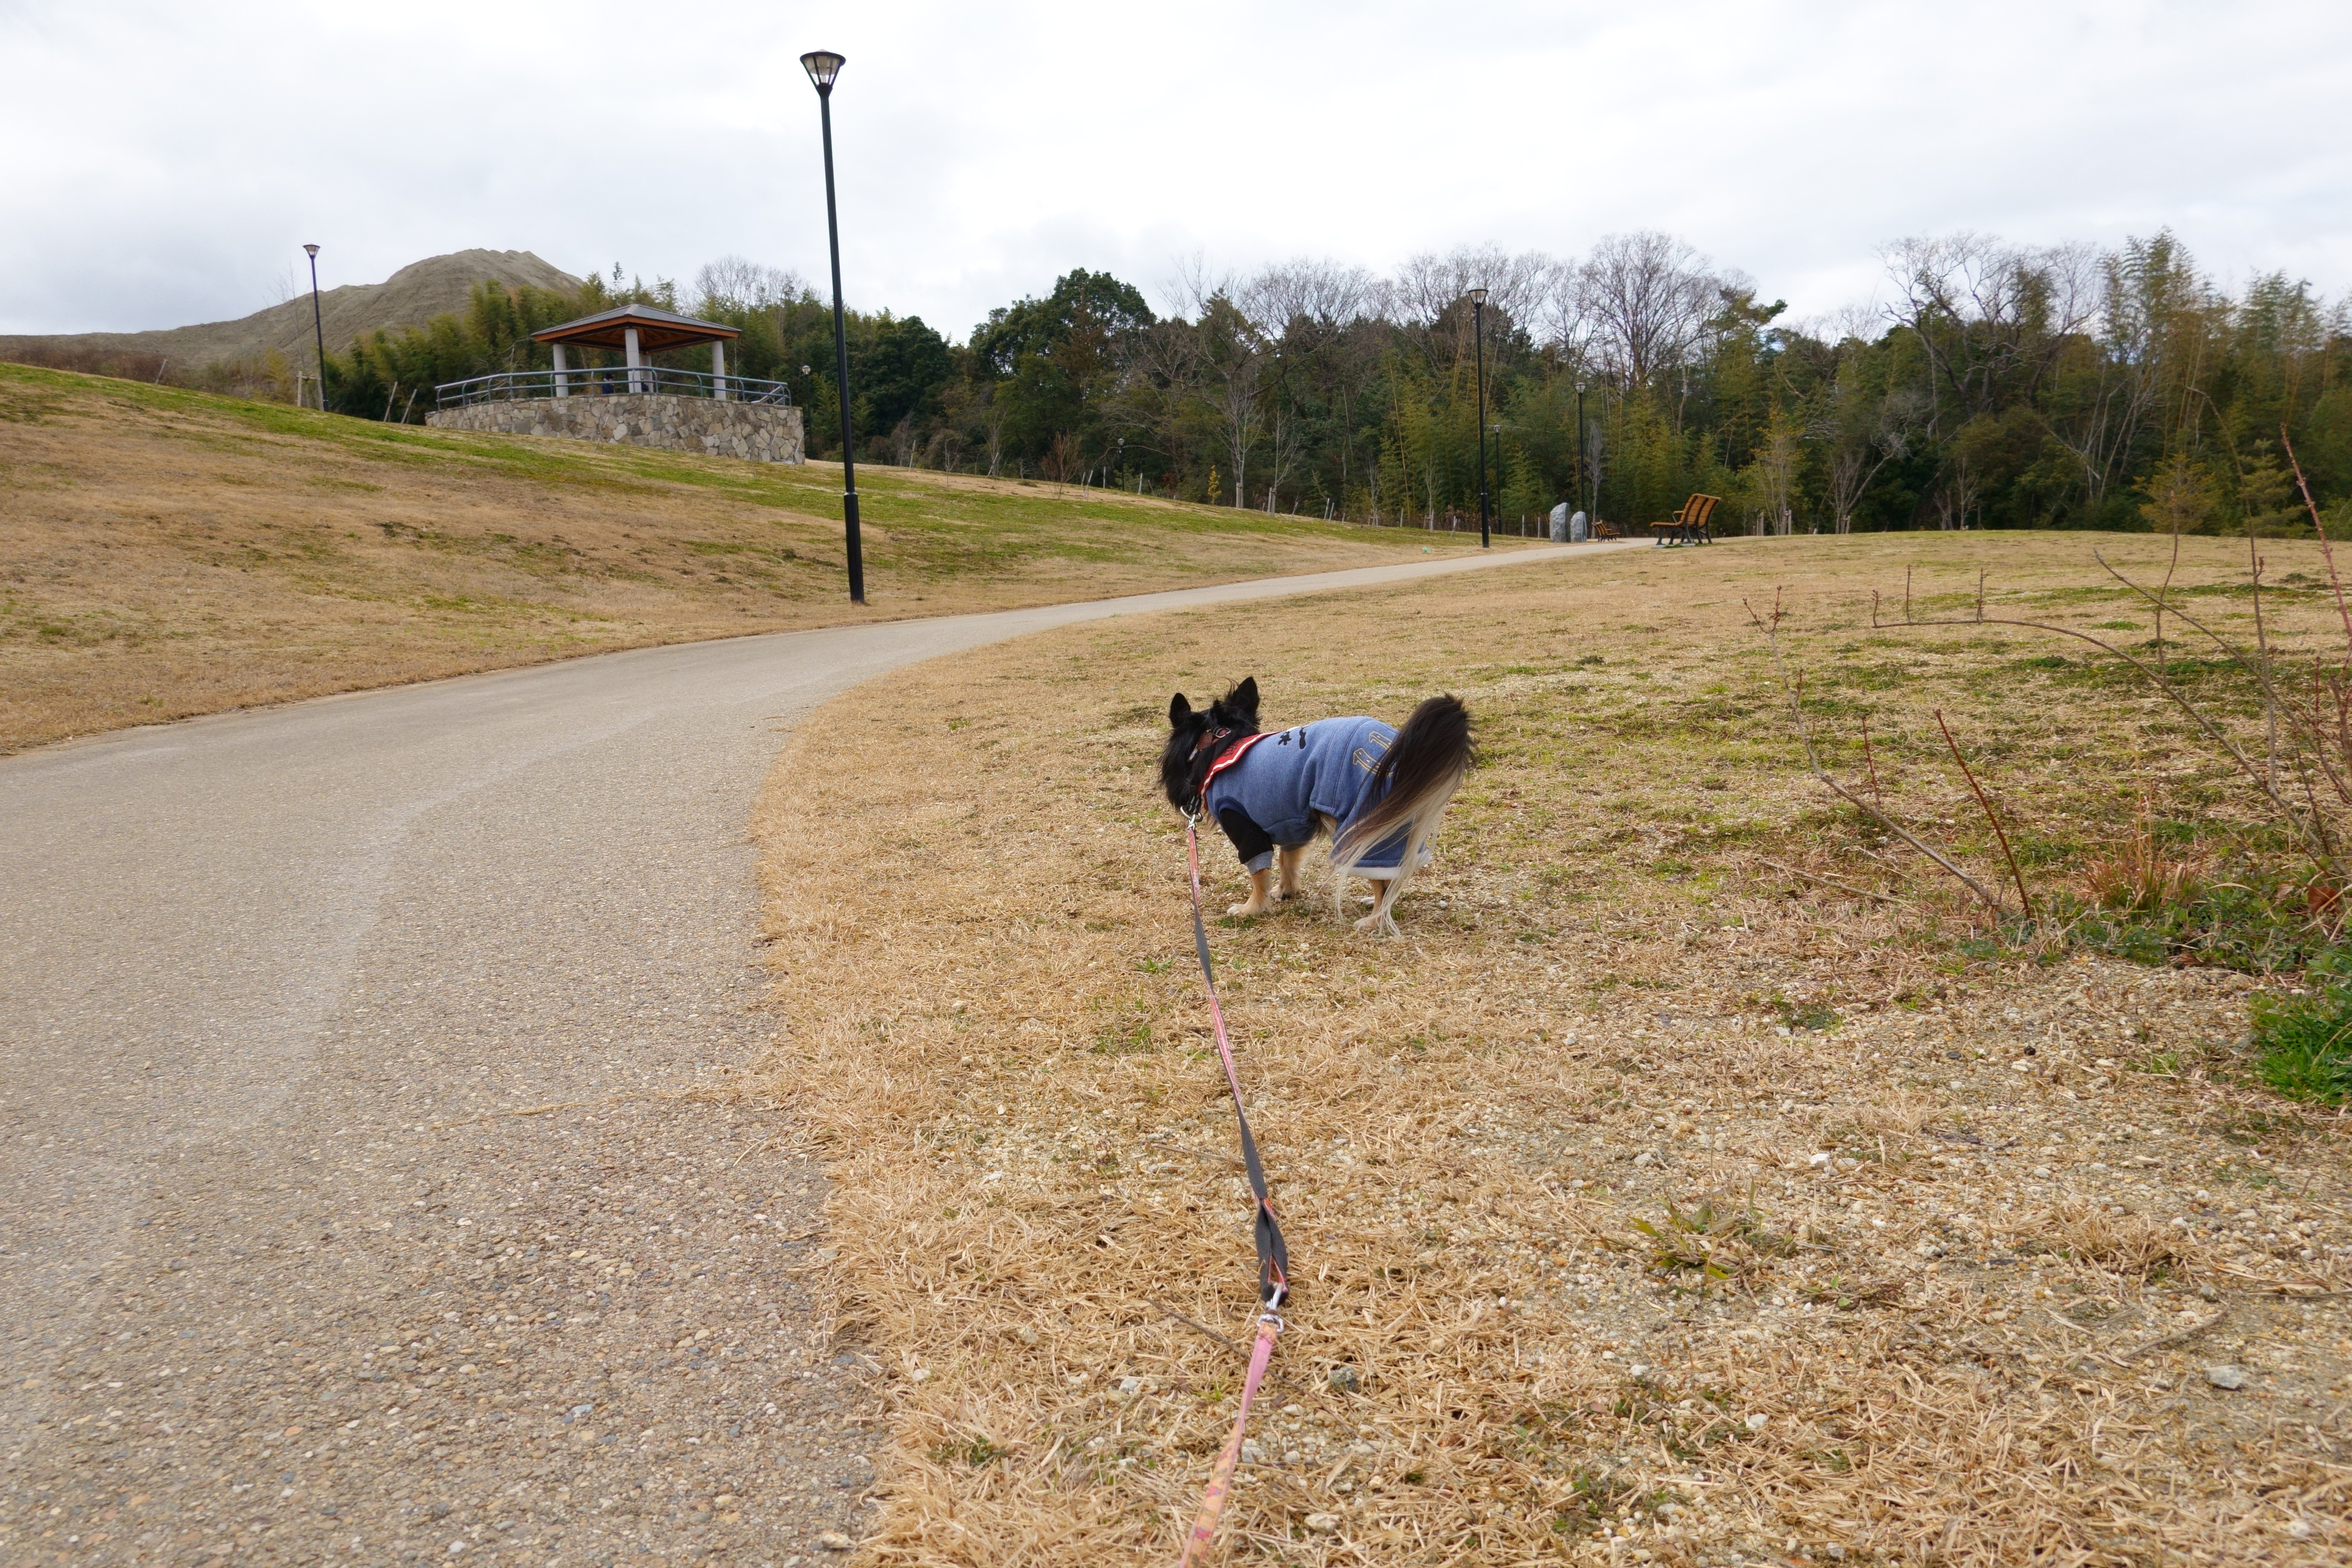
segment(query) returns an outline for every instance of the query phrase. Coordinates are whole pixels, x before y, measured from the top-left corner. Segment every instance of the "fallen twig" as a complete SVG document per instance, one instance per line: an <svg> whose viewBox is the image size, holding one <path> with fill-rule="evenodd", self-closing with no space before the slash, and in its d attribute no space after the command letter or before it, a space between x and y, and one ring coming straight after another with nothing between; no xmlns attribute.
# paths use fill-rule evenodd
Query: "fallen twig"
<svg viewBox="0 0 2352 1568"><path fill-rule="evenodd" d="M1198 1333L1213 1340L1246 1358L1250 1352L1249 1349L1219 1331L1200 1323L1157 1299L1150 1299L1150 1304L1160 1309L1170 1318Z"/></svg>
<svg viewBox="0 0 2352 1568"><path fill-rule="evenodd" d="M1903 907L1909 907L1908 902L1894 896L1853 886L1825 876L1777 861L1759 855L1758 859L1763 864L1789 874L1811 880L1857 896Z"/></svg>
<svg viewBox="0 0 2352 1568"><path fill-rule="evenodd" d="M2119 1363L2126 1363L2140 1356L2181 1346L2221 1323L2229 1316L2226 1309L2206 1319L2112 1354L2112 1359Z"/></svg>

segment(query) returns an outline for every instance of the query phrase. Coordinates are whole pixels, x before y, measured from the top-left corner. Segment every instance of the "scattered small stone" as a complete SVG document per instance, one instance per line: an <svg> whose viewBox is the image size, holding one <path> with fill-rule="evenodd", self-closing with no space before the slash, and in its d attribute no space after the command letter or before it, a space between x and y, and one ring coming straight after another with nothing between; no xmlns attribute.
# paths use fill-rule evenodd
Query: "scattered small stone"
<svg viewBox="0 0 2352 1568"><path fill-rule="evenodd" d="M1635 1157L1633 1163L1636 1167L1648 1167L1658 1163L1658 1155L1653 1151L1645 1151Z"/></svg>
<svg viewBox="0 0 2352 1568"><path fill-rule="evenodd" d="M854 1544L850 1538L841 1532L829 1531L821 1533L816 1540L820 1547L830 1552L847 1552L853 1549Z"/></svg>
<svg viewBox="0 0 2352 1568"><path fill-rule="evenodd" d="M1759 1412L1747 1416L1745 1424L1750 1433L1760 1433L1768 1426L1769 1418L1767 1414Z"/></svg>
<svg viewBox="0 0 2352 1568"><path fill-rule="evenodd" d="M1654 1379L1656 1369L1653 1366L1646 1363L1635 1363L1628 1368L1628 1375L1636 1383L1648 1384Z"/></svg>
<svg viewBox="0 0 2352 1568"><path fill-rule="evenodd" d="M2208 1367L2205 1372L2206 1380L2213 1386L2226 1390L2237 1390L2244 1387L2249 1380L2246 1373L2239 1367L2225 1364Z"/></svg>
<svg viewBox="0 0 2352 1568"><path fill-rule="evenodd" d="M1145 1389L1144 1382L1140 1377L1129 1376L1121 1379L1118 1385L1118 1393L1122 1399L1132 1399L1139 1395Z"/></svg>
<svg viewBox="0 0 2352 1568"><path fill-rule="evenodd" d="M1336 1532L1340 1529L1341 1521L1339 1515L1328 1512L1318 1512L1307 1515L1304 1521L1307 1529L1313 1532L1328 1534Z"/></svg>
<svg viewBox="0 0 2352 1568"><path fill-rule="evenodd" d="M1281 1409L1281 1414L1286 1417L1296 1418L1303 1416L1306 1413L1304 1407L1297 1404L1285 1405Z"/></svg>
<svg viewBox="0 0 2352 1568"><path fill-rule="evenodd" d="M1360 1374L1353 1366L1339 1366L1331 1369L1327 1375L1327 1382L1335 1392L1352 1393L1357 1391L1360 1384Z"/></svg>

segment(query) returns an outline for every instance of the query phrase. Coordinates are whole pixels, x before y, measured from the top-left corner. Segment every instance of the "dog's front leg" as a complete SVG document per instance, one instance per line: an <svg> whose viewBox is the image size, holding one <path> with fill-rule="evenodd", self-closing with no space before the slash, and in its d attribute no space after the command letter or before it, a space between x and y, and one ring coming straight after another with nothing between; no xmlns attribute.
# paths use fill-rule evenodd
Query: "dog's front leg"
<svg viewBox="0 0 2352 1568"><path fill-rule="evenodd" d="M1273 868L1269 867L1250 872L1252 893L1247 902L1230 905L1227 911L1229 916L1239 917L1254 916L1263 912L1267 906L1269 890L1274 876Z"/></svg>
<svg viewBox="0 0 2352 1568"><path fill-rule="evenodd" d="M1278 899L1286 900L1298 896L1300 868L1307 845L1280 847L1277 852L1278 883L1276 895Z"/></svg>

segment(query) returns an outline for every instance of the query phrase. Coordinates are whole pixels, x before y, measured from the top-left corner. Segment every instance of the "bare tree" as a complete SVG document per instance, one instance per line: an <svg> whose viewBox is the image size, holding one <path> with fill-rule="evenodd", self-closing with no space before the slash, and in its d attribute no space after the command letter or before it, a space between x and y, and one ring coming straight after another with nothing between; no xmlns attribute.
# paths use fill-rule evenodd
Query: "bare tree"
<svg viewBox="0 0 2352 1568"><path fill-rule="evenodd" d="M1523 320L1535 340L1551 350L1558 361L1574 375L1584 376L1598 368L1594 357L1595 323L1588 311L1579 267L1561 263L1553 268Z"/></svg>
<svg viewBox="0 0 2352 1568"><path fill-rule="evenodd" d="M1182 467L1179 455L1187 448L1187 432L1203 401L1202 337L1193 324L1181 319L1163 319L1136 336L1129 346L1125 371L1111 406L1116 419Z"/></svg>
<svg viewBox="0 0 2352 1568"><path fill-rule="evenodd" d="M1423 253L1407 261L1391 282L1388 303L1398 321L1427 324L1436 322L1475 286L1489 289L1488 304L1516 321L1530 320L1539 312L1542 299L1555 285L1563 265L1545 253L1531 251L1514 256L1489 243L1480 247L1461 247L1447 254Z"/></svg>
<svg viewBox="0 0 2352 1568"><path fill-rule="evenodd" d="M1307 447L1306 424L1276 387L1265 418L1268 436L1268 460L1272 472L1265 481L1269 499L1268 510L1274 510L1272 497L1296 469Z"/></svg>
<svg viewBox="0 0 2352 1568"><path fill-rule="evenodd" d="M1272 383L1265 388L1273 473L1267 481L1270 497L1296 470L1307 447L1310 434L1299 405L1303 394L1315 393L1340 409L1342 488L1350 468L1352 433L1347 413L1352 406L1363 357L1344 353L1347 336L1370 311L1376 294L1376 281L1366 269L1326 259L1299 258L1266 267L1238 288L1234 301L1271 352Z"/></svg>
<svg viewBox="0 0 2352 1568"><path fill-rule="evenodd" d="M1372 312L1377 294L1376 281L1367 269L1328 259L1298 258L1268 266L1234 290L1234 300L1263 335L1276 340L1302 328L1332 334Z"/></svg>
<svg viewBox="0 0 2352 1568"><path fill-rule="evenodd" d="M1947 465L1946 482L1935 496L1933 503L1939 529L1945 531L1964 530L1979 496L1979 482L1965 452L1955 451Z"/></svg>
<svg viewBox="0 0 2352 1568"><path fill-rule="evenodd" d="M2176 427L2195 423L2200 414L2200 389L2217 321L2227 312L2168 231L2149 240L2129 240L2122 250L2100 258L2102 352L2095 356L2095 374L2067 378L2043 422L2050 435L2074 458L2089 500L2095 506L2124 468L2136 444L2153 418L2167 417Z"/></svg>
<svg viewBox="0 0 2352 1568"><path fill-rule="evenodd" d="M1927 402L1923 393L1899 386L1874 397L1856 384L1859 354L1842 351L1840 373L1831 391L1824 426L1817 431L1832 442L1829 462L1829 492L1834 533L1851 534L1853 511L1879 471L1889 462L1908 455L1912 432ZM1850 338L1841 351L1856 346Z"/></svg>
<svg viewBox="0 0 2352 1568"><path fill-rule="evenodd" d="M1685 242L1655 230L1603 237L1578 272L1579 309L1590 324L1601 363L1628 387L1646 386L1664 372L1683 366L1700 342L1725 283L1711 273L1705 258Z"/></svg>
<svg viewBox="0 0 2352 1568"><path fill-rule="evenodd" d="M1990 410L2003 389L2030 397L2068 344L2088 331L2097 321L2101 276L2095 254L2084 246L2065 246L2039 249L2011 246L1994 237L1964 231L1953 235L1905 239L1881 253L1899 296L1887 309L1888 319L1915 335L1942 395L1956 402L1961 421Z"/></svg>
<svg viewBox="0 0 2352 1568"><path fill-rule="evenodd" d="M694 312L704 313L729 309L763 310L801 300L812 293L806 281L796 272L759 263L731 254L704 264L696 275Z"/></svg>
<svg viewBox="0 0 2352 1568"><path fill-rule="evenodd" d="M1003 432L1008 411L999 395L1000 387L992 383L987 388L978 410L979 418L984 436L987 463L986 473L992 479L1000 477L1003 447Z"/></svg>
<svg viewBox="0 0 2352 1568"><path fill-rule="evenodd" d="M1257 447L1265 429L1265 411L1263 384L1267 345L1250 319L1222 292L1207 300L1192 330L1198 335L1199 401L1207 412L1208 421L1233 466L1234 506L1246 506L1246 473L1249 458Z"/></svg>
<svg viewBox="0 0 2352 1568"><path fill-rule="evenodd" d="M1755 461L1757 485L1768 519L1768 531L1784 536L1793 532L1793 514L1790 503L1800 442L1797 428L1781 410L1773 409L1765 441L1758 447Z"/></svg>

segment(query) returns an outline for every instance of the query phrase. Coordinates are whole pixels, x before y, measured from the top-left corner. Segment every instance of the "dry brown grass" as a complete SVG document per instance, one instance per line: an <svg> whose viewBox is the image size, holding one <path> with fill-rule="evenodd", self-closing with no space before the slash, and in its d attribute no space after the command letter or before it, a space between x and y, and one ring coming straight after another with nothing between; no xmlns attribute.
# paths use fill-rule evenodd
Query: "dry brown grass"
<svg viewBox="0 0 2352 1568"><path fill-rule="evenodd" d="M399 428L102 378L0 364L0 752L125 725L625 647L842 623L1000 608L1411 558L1461 543L1016 482L867 469L863 479L870 607L855 613L845 600L836 464L793 469L618 447Z"/></svg>
<svg viewBox="0 0 2352 1568"><path fill-rule="evenodd" d="M845 697L801 731L761 807L782 1032L768 1077L826 1145L835 1183L829 1274L845 1334L879 1356L891 1447L872 1560L932 1565L1169 1562L1227 1426L1253 1307L1247 1208L1189 944L1180 825L1152 787L1166 697L1258 675L1272 724L1353 710L1398 718L1422 695L1454 689L1479 716L1486 752L1391 942L1353 935L1316 898L1211 931L1298 1287L1224 1533L1231 1560L1314 1563L1825 1560L1971 1563L2343 1560L2350 1341L2341 1295L2352 1237L2342 1142L2222 1075L2242 1028L2243 977L2076 957L1965 956L1968 908L1805 779L1739 599L1790 586L1793 646L1839 723L1870 716L1885 798L1989 873L1992 853L1927 715L1944 708L2040 879L2069 878L2153 782L2221 832L2252 820L2161 711L2008 637L1874 638L1862 595L1918 561L1955 585L1994 562L1997 588L2060 595L2051 612L2106 618L2078 538L1776 541L1486 574L1473 581L1076 628L898 674ZM2201 1371L2225 1360L2252 1379L2224 1394ZM2219 552L2191 562L2197 584L2225 579Z"/></svg>

